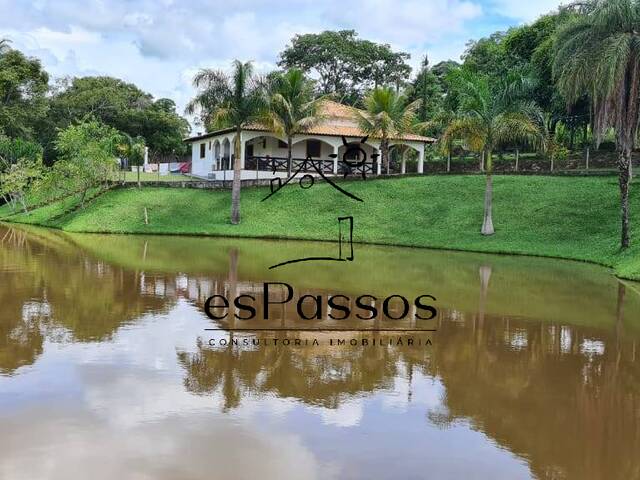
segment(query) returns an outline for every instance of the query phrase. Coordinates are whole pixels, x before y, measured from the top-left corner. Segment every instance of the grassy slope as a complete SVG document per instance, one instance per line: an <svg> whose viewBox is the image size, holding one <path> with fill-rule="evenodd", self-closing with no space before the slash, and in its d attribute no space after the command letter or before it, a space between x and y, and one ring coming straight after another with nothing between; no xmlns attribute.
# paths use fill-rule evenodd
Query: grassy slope
<svg viewBox="0 0 640 480"><path fill-rule="evenodd" d="M234 227L228 223L230 192L167 188L119 189L102 195L83 210L59 216L64 210L59 203L39 209L26 216L21 214L11 217L12 221L39 224L77 232L208 234L258 237L262 236L333 240L337 237L337 216L353 215L355 219L355 235L356 241L491 252L529 254L591 261L615 267L618 275L640 281L640 243L635 237L634 248L622 255L618 253L618 191L616 177L574 178L534 176L499 176L495 178L494 217L497 234L487 238L480 235L484 178L480 176L425 176L361 182L344 182L342 186L364 199L364 203L353 201L322 183L304 191L296 185L288 186L266 202L259 202L269 191L263 188L244 189L242 199L242 224ZM636 186L631 193L632 225L640 228L640 192ZM148 207L150 225L144 225L143 207ZM8 212L3 206L0 216Z"/></svg>

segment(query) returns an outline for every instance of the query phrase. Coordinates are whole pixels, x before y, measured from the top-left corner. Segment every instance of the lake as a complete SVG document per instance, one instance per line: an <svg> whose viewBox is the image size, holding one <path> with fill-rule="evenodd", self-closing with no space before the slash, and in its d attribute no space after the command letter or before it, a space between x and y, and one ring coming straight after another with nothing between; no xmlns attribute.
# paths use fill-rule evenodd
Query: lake
<svg viewBox="0 0 640 480"><path fill-rule="evenodd" d="M289 258L335 255L337 245L328 243L191 237L72 235L46 229L0 226L0 478L5 479L296 479L462 479L640 479L640 285L617 280L608 269L588 264L549 259L357 245L353 262L306 262L268 269ZM205 302L211 295L232 299L245 294L255 298L256 318L214 320L205 315ZM355 317L356 297L367 294L368 305L382 310L384 298L396 295L387 305L389 316L366 321ZM294 303L305 295L319 296L323 307L320 318L302 319ZM413 299L425 293L434 297L438 315L428 320L417 318ZM325 299L338 295L353 310L347 319L332 319ZM275 285L269 320L264 320L264 282ZM292 302L281 304L286 292L278 284L287 283L294 289ZM313 298L300 307L304 315L313 316ZM410 300L406 311L399 296Z"/></svg>

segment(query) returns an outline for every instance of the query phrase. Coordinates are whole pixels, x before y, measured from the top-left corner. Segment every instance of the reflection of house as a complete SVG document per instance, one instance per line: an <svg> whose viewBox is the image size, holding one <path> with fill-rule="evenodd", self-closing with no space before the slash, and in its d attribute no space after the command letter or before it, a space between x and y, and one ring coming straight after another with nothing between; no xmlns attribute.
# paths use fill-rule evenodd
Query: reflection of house
<svg viewBox="0 0 640 480"><path fill-rule="evenodd" d="M362 167L368 173L381 174L380 158L371 155L379 153L380 139L370 138L363 145L359 142L365 135L358 127L355 119L356 109L331 101L323 101L321 108L321 121L305 133L293 136L292 155L294 160L293 170L299 168L304 160L309 157L321 165L323 172L327 174L342 174L342 165L340 161L349 146L344 144L343 136L348 143L359 144L366 155L366 164ZM286 138L279 137L261 125L249 125L241 132L242 178L250 179L271 177L274 168L284 176L287 169L286 161L287 149ZM192 173L199 176L220 179L231 179L233 174L233 145L235 134L234 129L225 129L189 138L185 141L192 144ZM399 138L392 138L390 142L392 148L404 145L417 152L417 172L422 174L425 146L436 141L431 138L407 133ZM406 173L406 163L403 157L401 172Z"/></svg>

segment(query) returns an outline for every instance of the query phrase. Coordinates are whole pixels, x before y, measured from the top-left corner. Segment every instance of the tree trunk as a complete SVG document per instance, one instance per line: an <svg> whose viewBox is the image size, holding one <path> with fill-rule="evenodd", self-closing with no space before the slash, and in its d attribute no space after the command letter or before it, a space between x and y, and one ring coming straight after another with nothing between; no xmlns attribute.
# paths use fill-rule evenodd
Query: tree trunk
<svg viewBox="0 0 640 480"><path fill-rule="evenodd" d="M451 153L449 150L447 158L447 172L449 173L451 170Z"/></svg>
<svg viewBox="0 0 640 480"><path fill-rule="evenodd" d="M287 139L288 147L288 151L287 155L288 155L287 159L288 159L287 165L288 177L291 177L292 173L292 137L288 135Z"/></svg>
<svg viewBox="0 0 640 480"><path fill-rule="evenodd" d="M492 171L492 156L491 152L487 152L486 159L486 186L484 204L484 217L481 231L482 235L492 235L495 233L492 219L492 196L493 192Z"/></svg>
<svg viewBox="0 0 640 480"><path fill-rule="evenodd" d="M24 198L24 194L20 193L19 196L20 203L21 203L25 214L29 214L28 209Z"/></svg>
<svg viewBox="0 0 640 480"><path fill-rule="evenodd" d="M619 184L621 196L621 248L624 249L628 248L630 244L629 221L629 198L630 176L631 149L623 149L619 154L618 165L619 163Z"/></svg>
<svg viewBox="0 0 640 480"><path fill-rule="evenodd" d="M389 143L387 138L383 138L381 144L381 148L383 165L385 165L387 175L390 171L389 145Z"/></svg>
<svg viewBox="0 0 640 480"><path fill-rule="evenodd" d="M241 150L241 128L236 128L236 135L234 143L234 176L232 182L231 216L231 223L235 225L240 223L240 201L241 179L241 160L240 156Z"/></svg>

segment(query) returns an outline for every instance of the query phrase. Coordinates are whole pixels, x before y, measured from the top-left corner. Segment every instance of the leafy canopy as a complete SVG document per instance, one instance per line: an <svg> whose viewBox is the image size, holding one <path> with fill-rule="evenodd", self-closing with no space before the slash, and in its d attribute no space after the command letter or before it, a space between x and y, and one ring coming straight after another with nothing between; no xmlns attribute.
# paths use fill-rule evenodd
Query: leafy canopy
<svg viewBox="0 0 640 480"><path fill-rule="evenodd" d="M306 72L311 72L318 76L320 93L337 95L341 100L350 103L356 103L368 88L385 85L402 85L411 73L411 68L406 62L411 56L404 52L394 52L389 45L376 43L358 38L355 30L343 30L339 31L327 31L317 34L294 35L290 45L280 54L279 66L285 68L299 68Z"/></svg>
<svg viewBox="0 0 640 480"><path fill-rule="evenodd" d="M620 149L630 151L633 147L637 134L640 110L640 0L590 0L583 5L583 14L574 16L558 33L555 45L555 55L553 70L559 88L569 103L575 103L587 92L593 105L595 141L600 142L608 128L615 128L617 143Z"/></svg>
<svg viewBox="0 0 640 480"><path fill-rule="evenodd" d="M232 127L240 128L263 117L268 105L264 82L254 75L252 63L235 60L231 76L222 70L203 69L196 74L193 81L194 86L198 89L198 93L189 103L186 110L188 114L199 114L202 123L209 130Z"/></svg>
<svg viewBox="0 0 640 480"><path fill-rule="evenodd" d="M542 112L536 104L527 98L527 92L530 86L530 80L513 73L501 82L490 81L488 77L479 75L464 68L451 73L449 80L452 89L456 91L459 101L459 106L455 117L445 131L442 140L445 150L449 150L455 139L463 139L470 150L478 152L483 151L491 152L500 146L512 145L516 143L526 143L541 147L547 145L543 127L544 121Z"/></svg>
<svg viewBox="0 0 640 480"><path fill-rule="evenodd" d="M46 93L48 89L48 75L43 69L39 60L25 57L21 52L8 48L5 41L0 52L0 132L10 137L21 137L29 139L34 137L38 122L43 119L47 111L47 104Z"/></svg>
<svg viewBox="0 0 640 480"><path fill-rule="evenodd" d="M320 119L319 110L319 99L314 98L314 83L306 79L302 71L294 68L283 73L277 72L268 79L268 89L269 109L266 114L264 121L275 133L289 137L307 130L317 123Z"/></svg>

